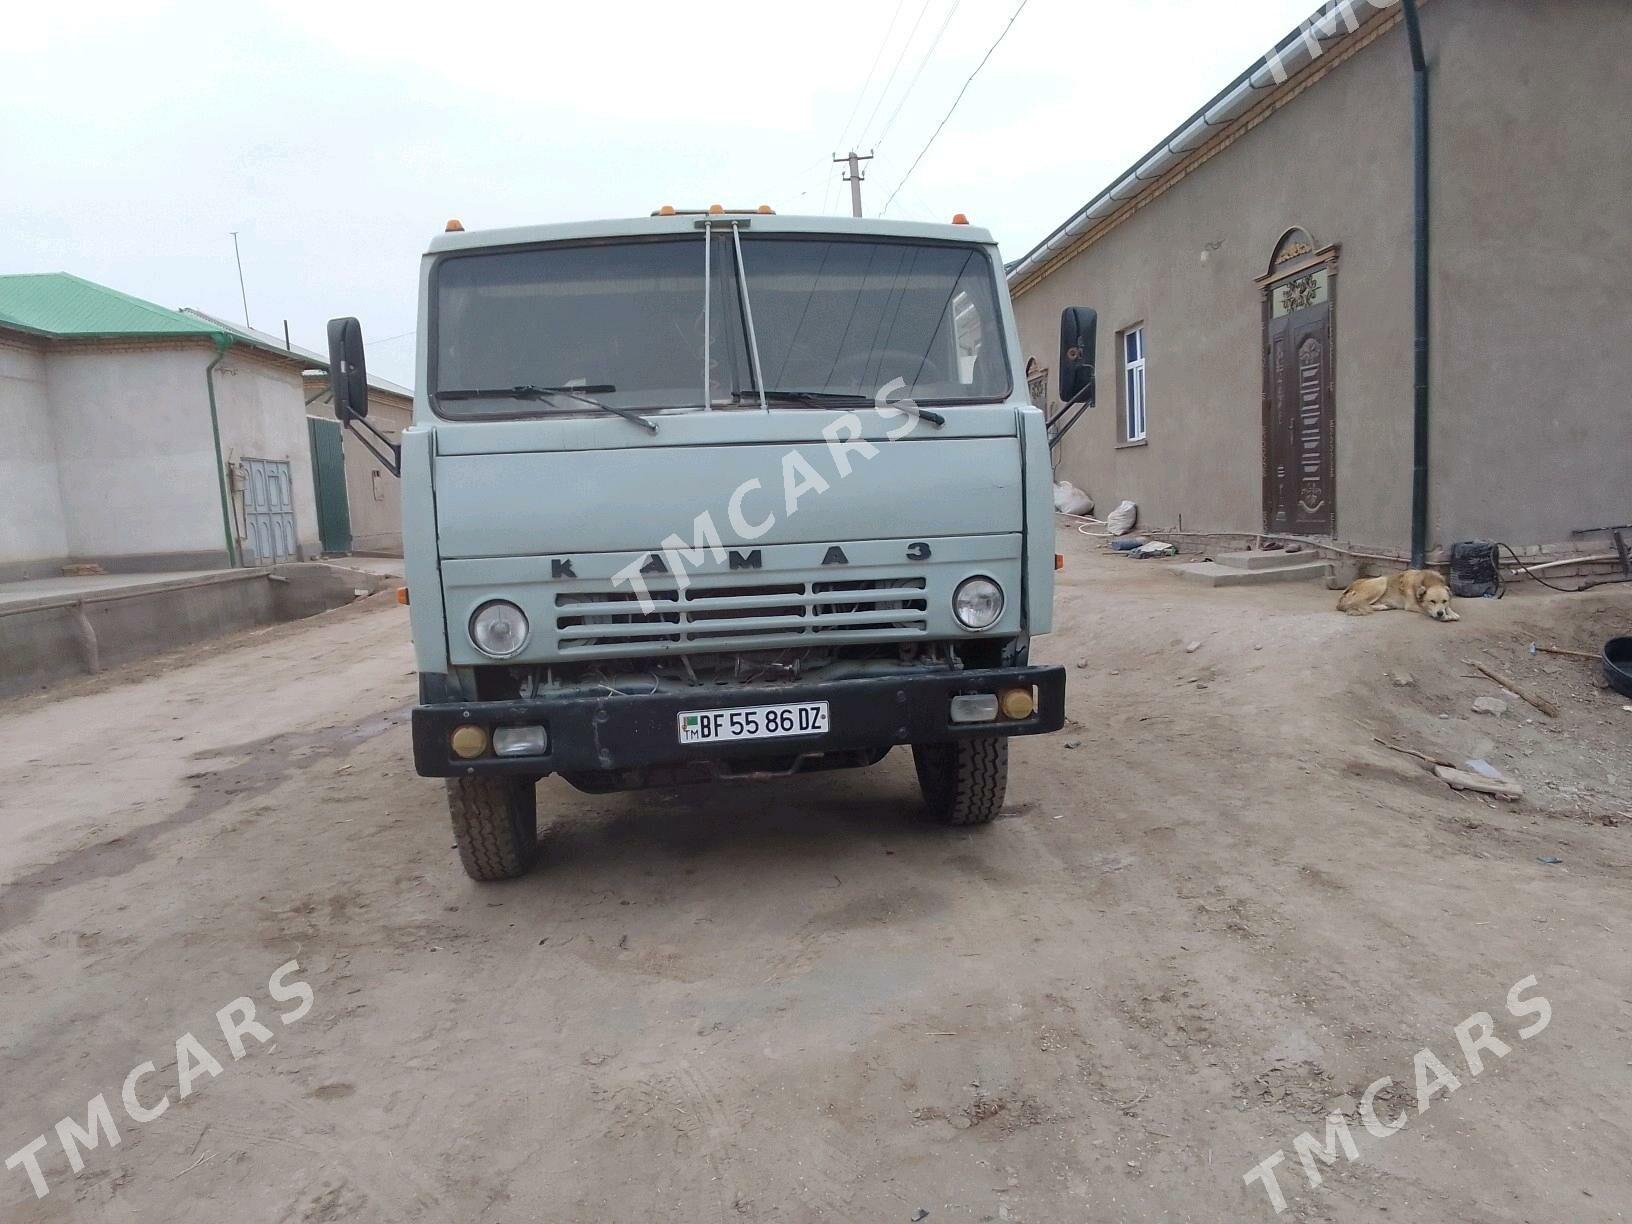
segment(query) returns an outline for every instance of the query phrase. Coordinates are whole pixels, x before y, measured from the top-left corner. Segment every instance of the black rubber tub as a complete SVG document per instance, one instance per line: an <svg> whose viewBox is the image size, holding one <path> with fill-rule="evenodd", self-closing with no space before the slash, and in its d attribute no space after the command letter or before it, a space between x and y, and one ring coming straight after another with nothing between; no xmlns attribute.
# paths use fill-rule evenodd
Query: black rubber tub
<svg viewBox="0 0 1632 1224"><path fill-rule="evenodd" d="M1628 697L1632 697L1632 637L1618 637L1607 642L1603 649L1603 668L1606 679L1615 690Z"/></svg>

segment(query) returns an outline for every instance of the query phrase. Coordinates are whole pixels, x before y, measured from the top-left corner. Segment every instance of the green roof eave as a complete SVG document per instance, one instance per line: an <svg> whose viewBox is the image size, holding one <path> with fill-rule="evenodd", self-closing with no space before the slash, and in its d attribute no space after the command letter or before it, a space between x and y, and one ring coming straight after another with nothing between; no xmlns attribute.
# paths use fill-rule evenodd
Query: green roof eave
<svg viewBox="0 0 1632 1224"><path fill-rule="evenodd" d="M0 322L58 339L92 339L184 337L208 338L220 344L226 335L216 326L66 273L0 276Z"/></svg>

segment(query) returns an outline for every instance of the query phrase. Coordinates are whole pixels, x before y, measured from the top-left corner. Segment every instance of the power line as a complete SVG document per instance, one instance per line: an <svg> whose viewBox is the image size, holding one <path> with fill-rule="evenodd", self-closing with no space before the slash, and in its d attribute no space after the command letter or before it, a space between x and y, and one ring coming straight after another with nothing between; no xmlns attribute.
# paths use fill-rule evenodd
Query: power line
<svg viewBox="0 0 1632 1224"><path fill-rule="evenodd" d="M785 197L789 212L794 210L793 205L820 190L825 193L829 176L829 160L824 158L822 180L819 184L812 173L807 173L802 180L806 184L804 189L790 196L791 187L799 184L793 183L776 197L775 207L781 208ZM810 170L815 171L813 165Z"/></svg>
<svg viewBox="0 0 1632 1224"><path fill-rule="evenodd" d="M931 41L925 53L895 108L887 120L874 145L875 149L881 145L901 111L907 99L911 94L958 8L962 0L953 0L944 20Z"/></svg>
<svg viewBox="0 0 1632 1224"><path fill-rule="evenodd" d="M909 32L898 53L892 68L860 134L863 138L870 129L896 77L929 6L930 0L924 0ZM857 144L865 143L864 139L857 138Z"/></svg>
<svg viewBox="0 0 1632 1224"><path fill-rule="evenodd" d="M809 182L813 172L819 168L825 169L829 164L828 159L822 158L815 161L809 162L788 179L784 180L784 185L779 188L776 194L783 195L803 183Z"/></svg>
<svg viewBox="0 0 1632 1224"><path fill-rule="evenodd" d="M884 36L880 41L873 61L863 85L858 93L850 114L841 132L837 145L843 146L849 133L851 125L860 106L866 95L904 4L904 0L896 0L895 8Z"/></svg>
<svg viewBox="0 0 1632 1224"><path fill-rule="evenodd" d="M828 189L827 178L831 168L829 159L824 157L818 161L808 163L796 177L788 179L768 198L774 207L781 211L786 204L790 212L793 205L820 190L825 194ZM819 168L824 172L822 184L815 183L815 174ZM794 189L803 185L803 189L795 193ZM825 211L825 200L821 211Z"/></svg>
<svg viewBox="0 0 1632 1224"><path fill-rule="evenodd" d="M944 218L945 214L937 211L916 188L907 188L906 193L909 199L916 200L921 210L931 219Z"/></svg>
<svg viewBox="0 0 1632 1224"><path fill-rule="evenodd" d="M826 215L829 210L834 182L834 176L831 170L829 170L824 187L823 199L821 209L821 214Z"/></svg>
<svg viewBox="0 0 1632 1224"><path fill-rule="evenodd" d="M970 86L1007 34L1030 0L1020 0L1019 4L1007 23L971 73L941 120L887 200L879 215L887 212L896 195L905 184L948 122Z"/></svg>

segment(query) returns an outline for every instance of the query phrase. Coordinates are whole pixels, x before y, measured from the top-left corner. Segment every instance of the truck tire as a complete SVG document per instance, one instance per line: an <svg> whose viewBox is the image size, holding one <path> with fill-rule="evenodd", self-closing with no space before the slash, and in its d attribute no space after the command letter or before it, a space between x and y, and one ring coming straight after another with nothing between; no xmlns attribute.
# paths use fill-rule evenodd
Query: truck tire
<svg viewBox="0 0 1632 1224"><path fill-rule="evenodd" d="M989 823L1000 813L1005 796L1009 740L1005 737L980 737L935 744L913 745L913 755L921 790L930 815L942 823L955 826L967 826Z"/></svg>
<svg viewBox="0 0 1632 1224"><path fill-rule="evenodd" d="M485 776L447 779L449 808L460 859L467 876L476 881L493 881L524 876L537 854L536 784L533 779Z"/></svg>

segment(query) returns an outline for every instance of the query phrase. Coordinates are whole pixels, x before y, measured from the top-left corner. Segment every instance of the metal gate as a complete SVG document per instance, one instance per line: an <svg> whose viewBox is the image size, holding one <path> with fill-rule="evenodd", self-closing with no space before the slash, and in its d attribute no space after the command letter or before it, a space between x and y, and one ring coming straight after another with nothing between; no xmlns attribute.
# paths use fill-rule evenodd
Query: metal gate
<svg viewBox="0 0 1632 1224"><path fill-rule="evenodd" d="M323 553L332 555L349 553L352 541L344 459L342 427L338 420L308 417L320 543Z"/></svg>
<svg viewBox="0 0 1632 1224"><path fill-rule="evenodd" d="M294 521L291 470L289 462L246 458L240 461L245 471L244 501L246 524L245 565L260 566L297 560L297 540Z"/></svg>

